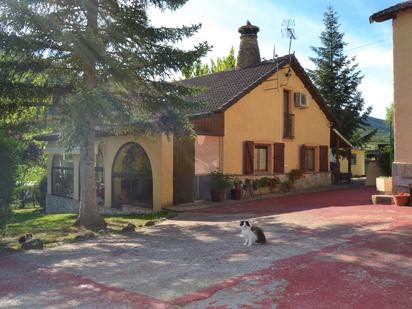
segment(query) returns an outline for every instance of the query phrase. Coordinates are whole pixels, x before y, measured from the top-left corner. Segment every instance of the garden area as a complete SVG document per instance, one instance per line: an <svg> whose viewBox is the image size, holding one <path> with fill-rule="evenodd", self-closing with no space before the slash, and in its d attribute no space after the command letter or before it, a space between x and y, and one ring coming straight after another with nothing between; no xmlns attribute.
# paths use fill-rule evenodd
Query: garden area
<svg viewBox="0 0 412 309"><path fill-rule="evenodd" d="M171 212L160 212L142 215L104 215L104 218L107 223L107 228L103 230L95 232L88 230L83 227L73 226L78 214L42 214L39 208L31 208L29 209L14 209L7 219L0 220L0 252L8 250L17 250L21 248L18 239L23 235L32 234L33 238L41 240L45 248L58 246L66 243L86 240L103 235L121 233L123 229L130 224L138 228L145 226L153 225L175 215Z"/></svg>

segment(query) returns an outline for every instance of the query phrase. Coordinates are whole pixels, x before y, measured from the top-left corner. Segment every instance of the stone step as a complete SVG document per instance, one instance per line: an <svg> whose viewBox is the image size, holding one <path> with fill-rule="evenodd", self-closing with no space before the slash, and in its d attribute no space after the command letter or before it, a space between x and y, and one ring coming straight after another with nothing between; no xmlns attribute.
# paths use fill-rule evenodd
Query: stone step
<svg viewBox="0 0 412 309"><path fill-rule="evenodd" d="M379 194L377 195L372 195L372 201L374 205L390 205L394 204L393 197L392 195L384 194Z"/></svg>

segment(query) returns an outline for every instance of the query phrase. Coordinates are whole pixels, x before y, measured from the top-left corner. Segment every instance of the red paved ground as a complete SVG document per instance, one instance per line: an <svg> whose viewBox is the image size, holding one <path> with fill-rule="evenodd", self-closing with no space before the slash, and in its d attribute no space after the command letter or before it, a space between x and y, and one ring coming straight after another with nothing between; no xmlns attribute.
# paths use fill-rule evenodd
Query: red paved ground
<svg viewBox="0 0 412 309"><path fill-rule="evenodd" d="M49 291L52 287L55 294L47 292L48 300L33 302L31 308L49 305L56 307L77 306L88 308L166 308L176 306L194 308L412 308L412 207L374 206L370 204L370 196L374 190L370 188L354 188L334 191L296 195L201 210L183 216L197 218L201 221L211 220L218 215L243 215L261 217L277 215L274 219L285 220L294 220L306 223L288 230L296 239L305 238L339 239L339 243L286 258L274 260L269 267L243 275L230 277L218 283L170 300L162 300L138 293L98 283L88 278L63 272L58 272L39 266L19 263L13 256L0 256L0 307L26 307L24 299L25 291L31 289L32 284L39 284L41 291ZM323 224L319 229L312 229L311 225L319 222ZM241 256L248 253L240 250L232 254ZM9 271L12 267L16 269L14 274ZM314 222L305 222L308 218ZM152 280L156 280L155 273Z"/></svg>
<svg viewBox="0 0 412 309"><path fill-rule="evenodd" d="M374 223L386 223L388 227L360 237L354 236L342 245L327 247L321 250L275 262L271 267L244 277L238 281L253 277L263 287L273 281L282 279L288 281L287 287L280 292L255 303L256 307L240 306L244 308L302 308L412 308L412 207L404 207L377 205L371 205L371 196L376 191L371 187L361 187L325 192L286 196L243 204L201 210L196 212L215 214L251 213L257 215L268 215L307 211L321 220L328 220L332 223L340 223L344 229L348 224L357 228ZM337 237L343 232L338 229L326 232L329 237ZM206 308L231 308L231 306L215 306L211 303ZM205 291L215 294L216 290L212 287ZM228 282L226 288L232 286L234 282Z"/></svg>

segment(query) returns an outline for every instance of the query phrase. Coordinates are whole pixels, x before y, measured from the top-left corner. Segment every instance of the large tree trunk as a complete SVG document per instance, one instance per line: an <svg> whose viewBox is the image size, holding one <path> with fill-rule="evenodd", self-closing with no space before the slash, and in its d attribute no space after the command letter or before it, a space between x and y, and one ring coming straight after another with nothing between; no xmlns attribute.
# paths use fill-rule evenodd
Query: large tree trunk
<svg viewBox="0 0 412 309"><path fill-rule="evenodd" d="M80 182L81 186L80 197L80 209L79 216L75 224L87 227L88 229L98 230L106 227L106 223L98 211L96 195L95 164L95 124L93 120L93 115L85 115L85 119L82 124L82 133L80 145ZM85 1L85 6L87 17L87 32L95 38L97 33L98 0ZM85 83L91 88L96 88L97 83L96 66L96 62L92 51L84 64L84 71Z"/></svg>
<svg viewBox="0 0 412 309"><path fill-rule="evenodd" d="M86 136L83 137L80 144L80 181L81 185L80 198L80 209L79 216L76 222L76 225L81 225L93 230L98 230L106 227L106 223L99 213L96 196L95 164L95 130L93 120L89 120L84 124L87 128Z"/></svg>

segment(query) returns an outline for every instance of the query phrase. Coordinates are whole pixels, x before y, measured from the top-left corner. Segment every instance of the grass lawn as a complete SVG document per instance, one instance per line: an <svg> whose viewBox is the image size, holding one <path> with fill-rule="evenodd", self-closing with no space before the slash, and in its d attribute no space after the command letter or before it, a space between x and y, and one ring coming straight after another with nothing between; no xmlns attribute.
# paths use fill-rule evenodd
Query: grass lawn
<svg viewBox="0 0 412 309"><path fill-rule="evenodd" d="M72 226L77 217L77 214L39 214L37 209L23 209L21 210L14 210L7 220L0 221L0 251L6 247L14 249L19 249L20 245L17 240L22 235L28 233L32 233L35 238L41 239L44 243L45 247L52 247L73 241L76 236L83 235L87 232L90 233L86 229ZM93 233L97 236L101 234L115 233L119 233L121 229L129 223L131 223L138 227L143 225L149 221L161 221L174 215L173 213L167 212L158 212L153 214L141 215L103 215L108 225L108 230L103 233Z"/></svg>

